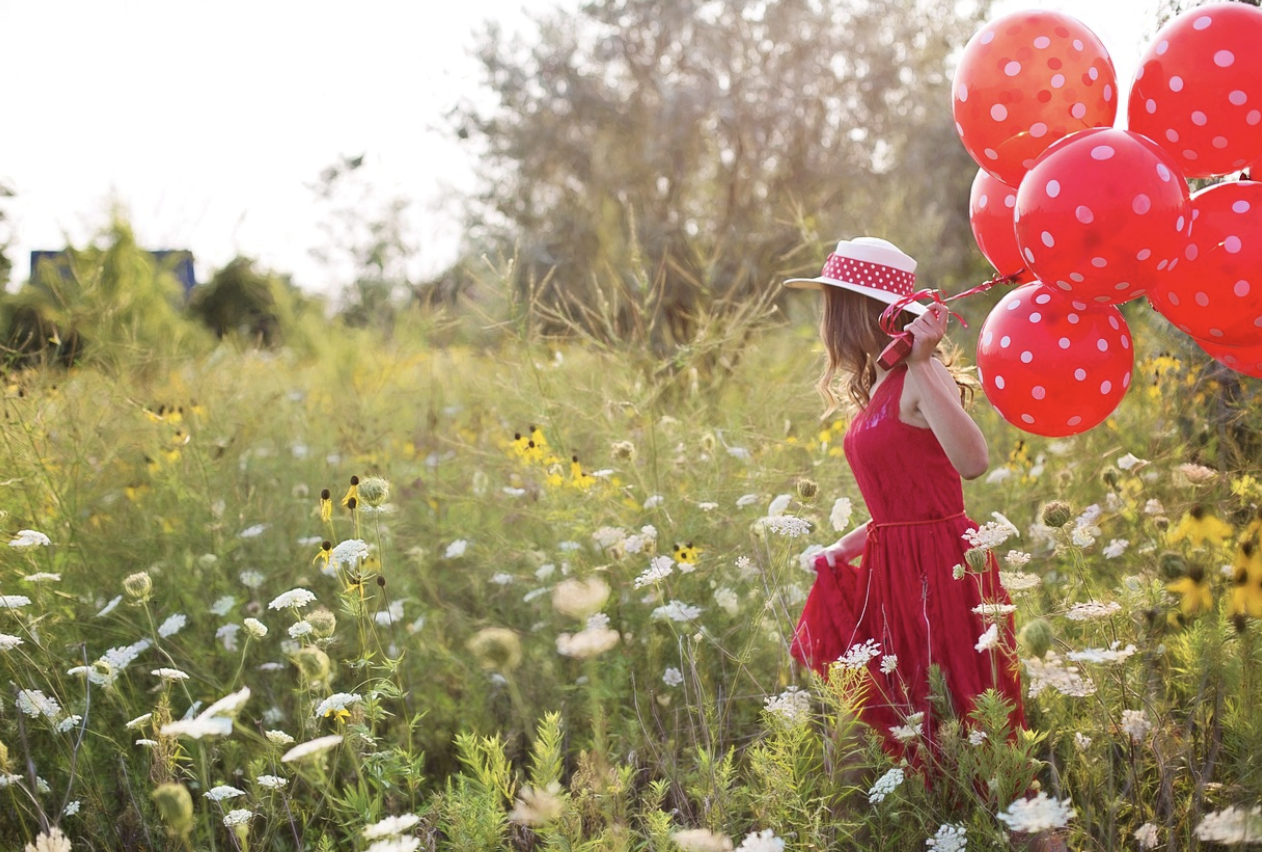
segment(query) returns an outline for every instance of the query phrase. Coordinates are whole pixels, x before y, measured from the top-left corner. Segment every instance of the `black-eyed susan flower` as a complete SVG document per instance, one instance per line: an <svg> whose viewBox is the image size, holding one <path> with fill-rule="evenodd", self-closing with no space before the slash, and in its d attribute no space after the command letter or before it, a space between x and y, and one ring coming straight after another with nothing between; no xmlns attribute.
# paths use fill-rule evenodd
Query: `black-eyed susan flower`
<svg viewBox="0 0 1262 852"><path fill-rule="evenodd" d="M1184 618L1192 618L1202 612L1208 612L1213 607L1213 597L1205 570L1199 565L1193 564L1188 567L1185 575L1167 584L1167 590L1180 596L1179 611Z"/></svg>
<svg viewBox="0 0 1262 852"><path fill-rule="evenodd" d="M674 561L682 565L696 565L700 554L700 548L695 547L691 542L684 544L676 544L674 548L673 555Z"/></svg>
<svg viewBox="0 0 1262 852"><path fill-rule="evenodd" d="M321 491L319 506L320 510L320 518L322 522L329 522L332 517L333 508L330 490L326 488Z"/></svg>
<svg viewBox="0 0 1262 852"><path fill-rule="evenodd" d="M573 455L571 459L571 464L570 468L571 476L571 485L582 490L589 488L596 482L595 477L584 471L577 455Z"/></svg>
<svg viewBox="0 0 1262 852"><path fill-rule="evenodd" d="M321 547L313 559L313 563L323 560L324 564L321 570L326 575L331 574L334 569L330 566L330 558L332 554L332 543L326 540L321 543Z"/></svg>
<svg viewBox="0 0 1262 852"><path fill-rule="evenodd" d="M1186 539L1195 547L1203 546L1206 541L1220 546L1233 531L1231 525L1215 517L1203 506L1197 505L1187 512L1167 535L1167 541L1173 543Z"/></svg>
<svg viewBox="0 0 1262 852"><path fill-rule="evenodd" d="M1229 603L1229 614L1237 616L1262 617L1262 555L1256 533L1244 537L1239 546L1233 566L1232 588Z"/></svg>
<svg viewBox="0 0 1262 852"><path fill-rule="evenodd" d="M357 500L358 496L359 476L352 476L350 479L350 485L348 490L340 502L344 505L353 508L351 505L351 500Z"/></svg>

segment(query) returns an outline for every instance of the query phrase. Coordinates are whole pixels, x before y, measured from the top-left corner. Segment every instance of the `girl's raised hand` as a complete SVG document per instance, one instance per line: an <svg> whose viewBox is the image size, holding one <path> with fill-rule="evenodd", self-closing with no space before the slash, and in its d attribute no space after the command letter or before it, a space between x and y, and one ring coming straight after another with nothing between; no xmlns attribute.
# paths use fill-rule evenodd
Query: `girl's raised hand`
<svg viewBox="0 0 1262 852"><path fill-rule="evenodd" d="M908 361L925 361L929 359L944 336L950 316L949 308L941 304L935 303L929 305L927 311L905 326L905 330L913 334L913 346Z"/></svg>

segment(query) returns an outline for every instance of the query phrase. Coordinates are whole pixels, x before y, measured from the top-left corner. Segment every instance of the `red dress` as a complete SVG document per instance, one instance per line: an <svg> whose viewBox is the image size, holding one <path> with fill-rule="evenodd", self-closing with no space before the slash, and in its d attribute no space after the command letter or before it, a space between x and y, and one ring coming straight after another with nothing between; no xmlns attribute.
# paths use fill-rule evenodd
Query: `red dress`
<svg viewBox="0 0 1262 852"><path fill-rule="evenodd" d="M975 646L992 621L972 610L982 603L1011 603L998 578L998 566L992 555L988 571L954 580L953 567L964 563L968 544L961 536L978 525L965 517L961 479L931 430L902 422L898 410L907 368L899 366L877 386L868 405L851 421L843 448L872 519L859 566L839 562L831 568L823 554L815 558L817 576L797 626L791 652L796 659L827 676L829 664L871 639L881 650L866 663L873 683L860 717L884 737L888 752L901 756L905 745L890 733L893 726L905 726L913 713L924 712L923 731L932 744L935 722L929 702L928 669L934 663L944 672L955 715L962 720L973 708L973 697L992 686L1016 705L1010 721L1014 730L1024 724L1011 614L998 618L998 647L980 653ZM889 661L882 662L887 655L897 656L896 666Z"/></svg>

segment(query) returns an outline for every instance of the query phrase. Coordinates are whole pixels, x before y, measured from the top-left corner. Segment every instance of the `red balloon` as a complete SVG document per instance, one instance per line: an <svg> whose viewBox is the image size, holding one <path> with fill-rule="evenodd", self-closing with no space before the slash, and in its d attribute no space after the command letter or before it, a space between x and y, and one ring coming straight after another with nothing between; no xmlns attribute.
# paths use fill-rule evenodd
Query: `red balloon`
<svg viewBox="0 0 1262 852"><path fill-rule="evenodd" d="M1201 349L1216 360L1235 371L1254 377L1262 378L1262 343L1256 343L1251 345L1238 347L1229 347L1205 341L1197 340L1196 342Z"/></svg>
<svg viewBox="0 0 1262 852"><path fill-rule="evenodd" d="M1237 181L1211 186L1193 195L1191 201L1194 226L1179 262L1148 295L1152 306L1174 325L1192 337L1222 346L1240 346L1262 341L1262 182Z"/></svg>
<svg viewBox="0 0 1262 852"><path fill-rule="evenodd" d="M1010 291L994 306L981 329L976 360L985 395L1004 418L1019 429L1043 436L1056 437L1078 434L1100 423L1115 410L1130 385L1134 360L1130 332L1118 308L1110 305L1093 305L1035 282Z"/></svg>
<svg viewBox="0 0 1262 852"><path fill-rule="evenodd" d="M1262 154L1262 9L1237 2L1222 2L1191 8L1165 25L1142 56L1128 102L1128 127L1158 142L1176 158L1186 176L1195 178L1224 175L1239 170Z"/></svg>
<svg viewBox="0 0 1262 852"><path fill-rule="evenodd" d="M989 174L1014 187L1037 158L1051 143L1074 131L1112 125L1117 111L1116 71L1102 42L1083 23L1068 15L1054 11L1026 10L1003 16L985 25L966 45L954 77L952 108L958 134L970 155Z"/></svg>
<svg viewBox="0 0 1262 852"><path fill-rule="evenodd" d="M1014 219L1017 190L993 177L984 170L979 169L972 185L969 206L969 219L973 234L981 252L1001 276L1023 283L1034 279L1027 269L1016 242Z"/></svg>
<svg viewBox="0 0 1262 852"><path fill-rule="evenodd" d="M1099 304L1116 304L1135 298L1157 284L1162 273L1176 263L1191 222L1189 193L1185 180L1169 154L1147 138L1131 131L1103 128L1078 132L1054 144L1039 159L1018 188L1015 231L1025 262L1039 280L1075 296Z"/></svg>

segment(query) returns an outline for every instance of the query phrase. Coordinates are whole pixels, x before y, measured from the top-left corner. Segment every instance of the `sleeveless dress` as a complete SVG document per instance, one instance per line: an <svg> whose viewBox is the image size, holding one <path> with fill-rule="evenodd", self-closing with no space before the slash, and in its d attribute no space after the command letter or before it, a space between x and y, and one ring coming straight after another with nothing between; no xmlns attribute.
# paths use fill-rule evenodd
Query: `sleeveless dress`
<svg viewBox="0 0 1262 852"><path fill-rule="evenodd" d="M907 368L901 364L880 382L866 407L850 422L843 448L872 519L860 563L829 565L823 553L815 558L816 579L804 606L790 651L796 660L827 676L830 663L872 640L868 647L871 688L859 717L881 735L887 750L897 758L914 738L905 730L894 734L895 726L914 727L916 713L924 713L920 731L932 747L937 723L929 701L928 667L935 663L945 676L953 711L962 721L974 707L973 696L993 687L1014 704L1012 731L1024 724L1012 615L994 617L972 611L982 603L1011 604L999 581L997 563L992 554L986 571L953 579L954 566L965 564L965 532L978 526L964 514L962 480L931 430L902 422L898 411ZM976 645L992 623L998 623L996 647L978 652ZM862 665L863 652L850 655Z"/></svg>

